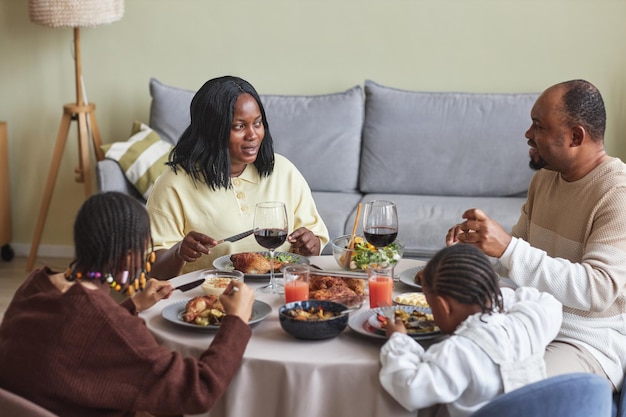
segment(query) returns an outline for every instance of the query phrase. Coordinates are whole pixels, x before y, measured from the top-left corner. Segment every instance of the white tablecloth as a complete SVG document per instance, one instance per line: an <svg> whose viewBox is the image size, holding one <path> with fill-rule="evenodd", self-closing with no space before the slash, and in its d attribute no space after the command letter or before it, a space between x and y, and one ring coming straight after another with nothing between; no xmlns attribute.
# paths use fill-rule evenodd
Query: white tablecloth
<svg viewBox="0 0 626 417"><path fill-rule="evenodd" d="M272 312L266 319L252 326L253 333L245 353L241 367L225 395L211 411L203 416L316 417L331 416L388 417L414 416L416 412L408 412L393 400L381 387L378 378L380 366L378 354L384 340L365 336L348 328L336 338L319 341L307 341L296 339L282 330L278 318L278 308L285 302L282 295L257 293L256 298L272 306ZM199 287L184 293L176 290L170 299L162 301L140 315L160 343L186 355L197 357L207 348L213 337L213 332L179 326L162 318L161 311L167 304L204 294ZM311 262L325 269L339 270L332 256L310 257ZM395 268L396 274L425 262L403 258ZM172 284L178 285L194 280L198 275L197 271L171 279ZM400 282L394 282L395 293L415 290ZM267 284L266 280L258 281L246 280L253 288ZM351 314L358 314L369 307L366 302L362 308Z"/></svg>

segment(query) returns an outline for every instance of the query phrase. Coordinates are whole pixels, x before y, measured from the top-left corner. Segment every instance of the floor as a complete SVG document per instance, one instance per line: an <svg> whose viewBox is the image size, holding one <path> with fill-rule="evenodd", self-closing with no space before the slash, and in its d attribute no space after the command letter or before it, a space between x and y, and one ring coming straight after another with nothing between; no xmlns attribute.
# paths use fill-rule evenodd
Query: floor
<svg viewBox="0 0 626 417"><path fill-rule="evenodd" d="M4 313L16 290L28 275L26 269L27 257L16 257L9 261L0 260L0 322ZM71 259L61 258L45 258L41 257L36 260L35 269L44 265L48 266L54 270L59 271L64 271L70 263Z"/></svg>

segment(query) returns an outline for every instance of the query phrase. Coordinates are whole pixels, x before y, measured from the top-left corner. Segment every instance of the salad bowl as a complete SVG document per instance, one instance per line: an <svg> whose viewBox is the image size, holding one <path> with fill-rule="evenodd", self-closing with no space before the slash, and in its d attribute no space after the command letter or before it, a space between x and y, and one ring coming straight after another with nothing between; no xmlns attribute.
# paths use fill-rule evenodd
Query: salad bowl
<svg viewBox="0 0 626 417"><path fill-rule="evenodd" d="M394 265L398 263L404 252L404 245L401 241L397 239L389 245L381 248L377 248L370 244L361 236L355 236L355 244L353 249L347 249L350 239L350 235L345 235L334 239L331 242L334 257L338 265L344 270L351 271L364 272L368 264L375 263L387 263Z"/></svg>

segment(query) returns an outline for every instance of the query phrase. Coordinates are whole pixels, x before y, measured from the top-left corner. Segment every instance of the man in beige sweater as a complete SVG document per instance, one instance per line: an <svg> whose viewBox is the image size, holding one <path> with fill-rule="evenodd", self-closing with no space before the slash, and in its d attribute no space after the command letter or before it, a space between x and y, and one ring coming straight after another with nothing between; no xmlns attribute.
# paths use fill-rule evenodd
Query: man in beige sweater
<svg viewBox="0 0 626 417"><path fill-rule="evenodd" d="M621 389L626 365L626 299L622 290L626 284L626 165L620 160L605 154L604 143L606 113L601 95L595 86L584 80L573 80L552 86L541 94L531 111L532 124L525 135L529 146L530 166L537 171L530 184L527 198L518 221L510 235L498 224L479 209L469 209L462 215L465 221L450 228L445 242L450 245L458 241L473 244L497 260L498 272L521 286L530 286L550 293L563 304L563 324L557 337L547 348L545 356L548 376L571 372L590 372L606 376L617 390Z"/></svg>

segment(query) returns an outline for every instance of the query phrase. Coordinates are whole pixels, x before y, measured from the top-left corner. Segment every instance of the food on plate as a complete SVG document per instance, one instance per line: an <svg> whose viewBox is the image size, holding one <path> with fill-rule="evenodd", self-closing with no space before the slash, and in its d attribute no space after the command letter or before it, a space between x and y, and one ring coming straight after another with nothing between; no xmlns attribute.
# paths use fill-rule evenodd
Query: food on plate
<svg viewBox="0 0 626 417"><path fill-rule="evenodd" d="M377 248L368 242L361 236L356 236L355 241L354 250L349 263L349 268L352 270L365 270L370 263L382 263L387 262L390 264L396 264L401 259L400 246L395 242L381 248Z"/></svg>
<svg viewBox="0 0 626 417"><path fill-rule="evenodd" d="M326 320L339 315L340 313L329 311L324 310L322 306L318 306L316 307L312 307L308 309L299 308L295 308L287 310L283 313L291 317L295 320L302 321L311 321Z"/></svg>
<svg viewBox="0 0 626 417"><path fill-rule="evenodd" d="M233 265L234 269L242 272L246 274L265 274L270 272L271 268L271 262L269 256L262 253L254 252L242 252L244 253L231 254L230 259ZM287 263L293 262L293 255L287 254L278 254L274 260L274 270L278 270Z"/></svg>
<svg viewBox="0 0 626 417"><path fill-rule="evenodd" d="M416 284L421 285L422 280L424 271L424 269L420 269L415 275L414 280Z"/></svg>
<svg viewBox="0 0 626 417"><path fill-rule="evenodd" d="M365 291L365 279L342 277L338 277L319 275L312 275L309 279L309 283L310 291L314 291L336 287L344 287L350 289L357 295L363 295Z"/></svg>
<svg viewBox="0 0 626 417"><path fill-rule="evenodd" d="M351 306L361 303L365 290L365 279L341 277L337 277L318 275L311 275L309 279L309 298L316 300L333 300Z"/></svg>
<svg viewBox="0 0 626 417"><path fill-rule="evenodd" d="M426 298L424 294L420 292L413 292L401 294L395 297L393 301L398 304L423 307L428 308L430 307L426 300Z"/></svg>
<svg viewBox="0 0 626 417"><path fill-rule="evenodd" d="M221 295L229 284L232 279L231 277L213 277L209 278L206 278L205 282L201 284L203 291L208 295L212 295L217 296Z"/></svg>
<svg viewBox="0 0 626 417"><path fill-rule="evenodd" d="M223 306L217 297L213 295L206 295L192 298L187 303L182 317L185 322L192 323L202 326L215 325L219 325L222 319L226 314Z"/></svg>
<svg viewBox="0 0 626 417"><path fill-rule="evenodd" d="M407 330L407 333L411 334L436 332L440 330L433 320L433 315L422 311L418 309L416 309L409 311L402 309L396 309L394 312L395 319L401 319ZM389 319L384 315L379 313L376 316L381 329L385 330Z"/></svg>
<svg viewBox="0 0 626 417"><path fill-rule="evenodd" d="M358 295L363 295L365 294L366 284L366 280L364 279L358 278L342 277L341 279L345 282L348 287L354 291Z"/></svg>

